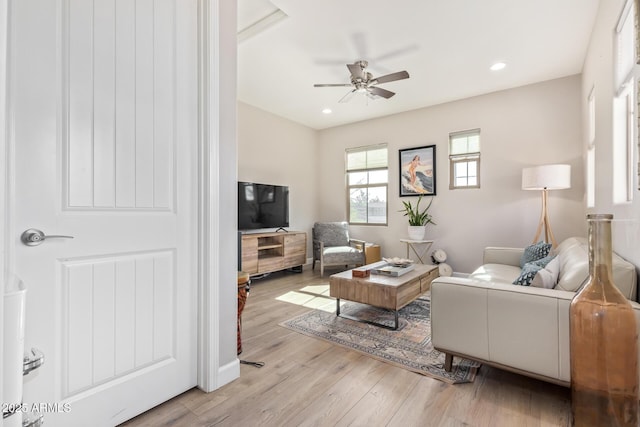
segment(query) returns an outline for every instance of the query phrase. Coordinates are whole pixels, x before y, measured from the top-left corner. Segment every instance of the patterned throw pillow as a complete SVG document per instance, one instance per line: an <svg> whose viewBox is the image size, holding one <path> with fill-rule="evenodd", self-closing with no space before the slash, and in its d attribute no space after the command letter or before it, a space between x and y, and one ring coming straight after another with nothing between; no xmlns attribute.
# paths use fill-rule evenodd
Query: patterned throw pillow
<svg viewBox="0 0 640 427"><path fill-rule="evenodd" d="M525 264L534 261L547 257L550 251L552 244L548 243L542 241L535 244L526 247L520 261L520 267L524 268Z"/></svg>
<svg viewBox="0 0 640 427"><path fill-rule="evenodd" d="M538 265L536 265L533 261L524 265L521 272L520 276L514 280L513 284L523 286L530 286L533 279L540 269L544 268Z"/></svg>
<svg viewBox="0 0 640 427"><path fill-rule="evenodd" d="M531 263L541 267L542 268L544 268L557 256L553 254L549 254L543 258L533 261L529 262Z"/></svg>

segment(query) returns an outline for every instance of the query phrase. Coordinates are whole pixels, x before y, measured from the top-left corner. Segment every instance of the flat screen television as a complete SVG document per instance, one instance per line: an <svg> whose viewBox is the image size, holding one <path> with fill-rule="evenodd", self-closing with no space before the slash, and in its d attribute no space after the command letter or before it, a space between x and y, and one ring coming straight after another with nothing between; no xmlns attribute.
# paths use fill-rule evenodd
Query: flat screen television
<svg viewBox="0 0 640 427"><path fill-rule="evenodd" d="M289 190L287 186L274 185L246 182L238 182L238 230L244 230L289 227Z"/></svg>

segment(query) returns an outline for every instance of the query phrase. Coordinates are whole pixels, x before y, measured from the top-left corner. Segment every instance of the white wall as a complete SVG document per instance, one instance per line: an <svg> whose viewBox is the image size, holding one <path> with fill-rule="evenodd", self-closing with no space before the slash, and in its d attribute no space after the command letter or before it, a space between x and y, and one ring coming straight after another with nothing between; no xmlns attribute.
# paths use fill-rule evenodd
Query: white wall
<svg viewBox="0 0 640 427"><path fill-rule="evenodd" d="M311 258L311 231L313 224L317 219L318 206L317 157L317 134L315 130L280 117L241 102L238 102L238 181L244 181L289 186L290 221L290 230L303 231L307 232L307 257Z"/></svg>
<svg viewBox="0 0 640 427"><path fill-rule="evenodd" d="M4 100L0 104L0 165L6 165L6 156L7 116L6 106L7 92L7 64L8 10L8 4L7 0L0 0L0 43L0 99ZM8 202L6 198L6 172L0 176L0 243L0 262L0 288L3 292L2 302L0 300L0 331L4 331L4 290L5 286L4 277L6 258L8 254L7 247L9 241L5 237L7 220L6 215L8 208ZM0 333L0 377L3 377L3 358L4 352L3 333ZM0 388L0 402L4 402L2 386Z"/></svg>
<svg viewBox="0 0 640 427"><path fill-rule="evenodd" d="M613 52L614 46L613 33L624 4L624 0L609 0L600 2L599 10L594 27L583 70L582 94L581 98L584 133L583 150L586 160L587 137L586 126L588 122L587 98L594 87L596 102L596 175L595 207L588 211L596 213L614 213L613 234L613 245L616 252L640 268L640 250L638 244L640 240L640 193L637 189L637 178L632 203L614 204L613 199L613 125L612 118L613 114L614 78ZM638 146L634 144L633 176L638 178Z"/></svg>
<svg viewBox="0 0 640 427"><path fill-rule="evenodd" d="M564 78L476 97L377 119L319 131L319 169L321 176L318 192L320 200L319 220L343 220L347 217L344 184L344 148L387 142L389 149L389 226L352 226L352 236L381 244L383 256L406 256L406 249L399 239L407 236L406 219L398 211L402 206L398 188L398 149L436 144L436 166L437 194L431 209L437 225L428 229L428 237L437 240L432 248L443 248L449 255L448 262L455 271L470 272L482 263L482 249L486 246L522 246L531 243L538 223L541 205L541 193L521 190L521 170L526 166L553 163L568 163L572 165L572 189L550 192L549 203L550 218L557 241L573 235L584 235L583 182L581 114L581 76ZM474 128L481 128L481 189L449 190L448 173L448 133Z"/></svg>

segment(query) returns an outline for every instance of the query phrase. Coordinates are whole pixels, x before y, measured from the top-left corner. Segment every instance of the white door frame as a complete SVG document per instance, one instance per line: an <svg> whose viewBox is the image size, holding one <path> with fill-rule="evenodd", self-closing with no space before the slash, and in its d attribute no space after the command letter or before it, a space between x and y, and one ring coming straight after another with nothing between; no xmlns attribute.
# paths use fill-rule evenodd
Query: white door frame
<svg viewBox="0 0 640 427"><path fill-rule="evenodd" d="M236 354L236 289L232 286L236 279L236 259L237 245L235 209L227 208L236 205L235 185L237 164L236 147L236 0L198 0L199 25L199 120L198 221L199 251L197 263L198 275L198 385L204 391L212 391L239 377L239 361ZM10 0L0 0L0 100L0 163L4 168L4 173L0 173L0 239L4 244L0 246L0 276L6 270L12 270L14 247L20 240L9 235L15 204L15 196L12 191L14 179L12 156L8 137L11 131L11 113L8 87L10 68L8 47L10 34L9 7ZM4 297L0 302L0 331L3 331ZM0 377L2 377L2 336L0 332ZM0 401L2 401L2 390L0 386ZM3 293L5 284L1 280Z"/></svg>
<svg viewBox="0 0 640 427"><path fill-rule="evenodd" d="M199 71L199 139L200 143L199 152L199 234L202 238L199 244L199 287L198 386L208 393L239 377L240 371L236 348L237 289L233 286L237 281L237 221L236 214L237 146L236 138L237 24L236 16L237 0L199 0L199 37L201 44Z"/></svg>

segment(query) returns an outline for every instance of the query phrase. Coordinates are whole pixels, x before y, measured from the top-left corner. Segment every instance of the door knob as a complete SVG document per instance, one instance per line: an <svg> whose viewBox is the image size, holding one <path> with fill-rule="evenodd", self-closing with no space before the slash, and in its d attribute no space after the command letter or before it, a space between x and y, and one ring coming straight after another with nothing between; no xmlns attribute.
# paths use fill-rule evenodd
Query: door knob
<svg viewBox="0 0 640 427"><path fill-rule="evenodd" d="M25 354L23 361L23 376L28 374L32 371L41 367L44 362L44 354L39 350L35 348L32 348L30 354Z"/></svg>
<svg viewBox="0 0 640 427"><path fill-rule="evenodd" d="M43 241L47 239L58 238L66 238L73 239L73 236L59 235L45 235L41 230L35 229L28 229L21 234L21 240L25 245L30 246L35 246L40 245Z"/></svg>

